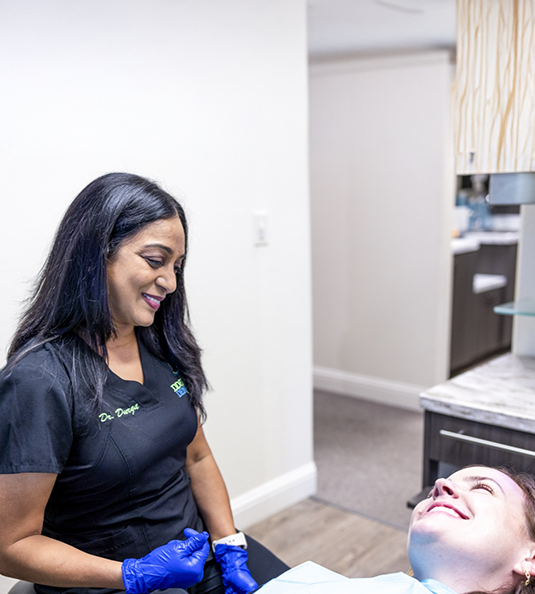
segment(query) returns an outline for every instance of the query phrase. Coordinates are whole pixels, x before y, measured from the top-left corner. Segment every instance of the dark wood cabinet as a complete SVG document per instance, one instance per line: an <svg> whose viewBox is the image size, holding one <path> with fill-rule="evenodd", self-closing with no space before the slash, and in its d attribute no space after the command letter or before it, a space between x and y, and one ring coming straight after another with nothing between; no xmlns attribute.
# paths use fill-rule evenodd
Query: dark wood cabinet
<svg viewBox="0 0 535 594"><path fill-rule="evenodd" d="M426 410L425 415L423 487L432 485L439 476L439 462L458 467L463 467L470 464L478 464L494 466L506 465L516 470L535 474L535 434L449 416Z"/></svg>
<svg viewBox="0 0 535 594"><path fill-rule="evenodd" d="M450 377L496 354L507 351L511 347L512 321L511 317L494 314L493 307L514 299L517 245L483 245L476 251L455 255L453 266L453 288L450 356ZM476 273L503 275L507 277L507 285L503 288L477 293L473 293L473 278Z"/></svg>
<svg viewBox="0 0 535 594"><path fill-rule="evenodd" d="M533 433L448 415L425 409L425 416L422 491L407 502L408 507L413 508L426 497L437 479L448 475L457 469L470 465L505 466L517 472L526 472L535 476L535 434Z"/></svg>
<svg viewBox="0 0 535 594"><path fill-rule="evenodd" d="M477 268L479 273L488 274L502 274L507 277L508 283L505 289L502 303L514 301L515 295L515 287L517 255L518 248L516 244L512 245L486 245L484 244L480 246ZM511 346L511 341L513 320L513 316L498 316L501 320L501 349L509 349Z"/></svg>

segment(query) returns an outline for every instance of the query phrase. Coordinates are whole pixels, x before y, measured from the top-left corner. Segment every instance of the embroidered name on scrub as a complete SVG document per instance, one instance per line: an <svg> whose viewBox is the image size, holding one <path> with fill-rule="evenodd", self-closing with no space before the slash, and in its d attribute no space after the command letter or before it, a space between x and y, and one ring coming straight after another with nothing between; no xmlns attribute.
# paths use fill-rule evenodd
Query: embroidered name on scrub
<svg viewBox="0 0 535 594"><path fill-rule="evenodd" d="M179 379L170 386L176 394L180 397L187 393L187 390L182 379L179 378Z"/></svg>
<svg viewBox="0 0 535 594"><path fill-rule="evenodd" d="M126 409L119 408L115 410L115 416L120 417L130 414L134 415L137 410L139 410L139 404L137 403L132 406ZM112 415L104 412L99 415L100 422L104 422L112 420L116 417Z"/></svg>

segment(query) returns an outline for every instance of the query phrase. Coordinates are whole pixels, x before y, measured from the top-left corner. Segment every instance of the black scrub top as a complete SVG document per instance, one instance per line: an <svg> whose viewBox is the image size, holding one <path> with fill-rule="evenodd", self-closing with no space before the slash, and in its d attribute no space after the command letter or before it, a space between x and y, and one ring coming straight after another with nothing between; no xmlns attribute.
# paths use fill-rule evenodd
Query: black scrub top
<svg viewBox="0 0 535 594"><path fill-rule="evenodd" d="M190 481L185 468L186 451L197 430L197 416L182 380L169 365L152 355L140 341L139 345L145 384L123 380L110 371L105 384L102 408L90 415L72 392L69 375L61 345L49 343L33 351L17 362L9 374L2 373L0 384L0 437L3 452L0 458L0 473L43 472L58 474L45 514L43 534L62 541L92 554L120 561L126 558L138 558L172 539L182 539L184 527L204 530L190 488ZM56 592L64 589L35 586L39 592Z"/></svg>

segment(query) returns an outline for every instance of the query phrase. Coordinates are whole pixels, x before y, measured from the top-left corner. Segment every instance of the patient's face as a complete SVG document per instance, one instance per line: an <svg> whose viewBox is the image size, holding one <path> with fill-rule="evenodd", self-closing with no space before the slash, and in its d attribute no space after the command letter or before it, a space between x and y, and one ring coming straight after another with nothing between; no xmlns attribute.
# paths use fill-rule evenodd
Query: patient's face
<svg viewBox="0 0 535 594"><path fill-rule="evenodd" d="M496 565L514 567L517 561L520 548L530 541L525 527L524 494L518 485L506 475L494 469L482 467L472 467L460 470L446 479L439 479L429 497L417 505L412 514L409 536L409 556L412 565L435 562L438 554L447 562L452 558L464 563L488 564L491 568Z"/></svg>

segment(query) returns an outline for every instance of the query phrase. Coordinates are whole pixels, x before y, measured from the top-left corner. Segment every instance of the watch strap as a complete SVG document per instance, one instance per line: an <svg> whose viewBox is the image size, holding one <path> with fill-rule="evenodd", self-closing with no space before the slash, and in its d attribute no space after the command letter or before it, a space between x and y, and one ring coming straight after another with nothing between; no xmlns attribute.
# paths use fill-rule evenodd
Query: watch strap
<svg viewBox="0 0 535 594"><path fill-rule="evenodd" d="M245 536L243 532L237 532L237 533L227 536L212 542L212 548L214 552L217 544L223 544L235 546L239 546L245 549L247 548L247 541Z"/></svg>

